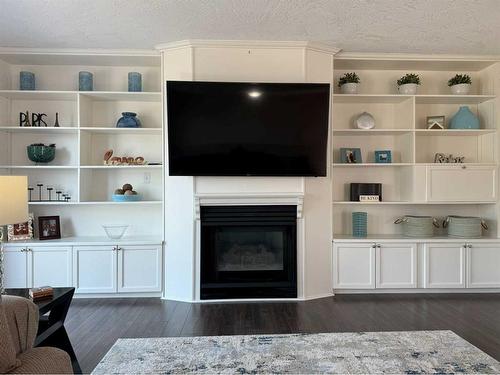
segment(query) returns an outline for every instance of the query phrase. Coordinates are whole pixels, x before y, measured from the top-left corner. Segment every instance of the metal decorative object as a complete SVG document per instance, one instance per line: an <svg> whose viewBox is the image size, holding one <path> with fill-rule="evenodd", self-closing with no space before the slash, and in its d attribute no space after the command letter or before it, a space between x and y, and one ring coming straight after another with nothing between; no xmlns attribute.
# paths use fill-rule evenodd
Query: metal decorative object
<svg viewBox="0 0 500 375"><path fill-rule="evenodd" d="M440 163L459 164L464 163L465 157L463 156L456 156L456 157L451 154L447 155L442 153L436 153L434 159L434 163Z"/></svg>
<svg viewBox="0 0 500 375"><path fill-rule="evenodd" d="M32 113L31 117L32 119L32 126L41 127L43 123L44 128L45 127L47 127L47 123L45 122L43 118L48 116L44 113Z"/></svg>
<svg viewBox="0 0 500 375"><path fill-rule="evenodd" d="M29 112L30 111L25 111L27 112L20 112L19 115L19 126L22 127L31 127Z"/></svg>
<svg viewBox="0 0 500 375"><path fill-rule="evenodd" d="M56 112L56 116L55 120L54 127L60 127L59 123L58 112Z"/></svg>
<svg viewBox="0 0 500 375"><path fill-rule="evenodd" d="M125 156L121 157L116 157L118 156L113 157L113 150L110 149L105 152L103 159L103 164L106 165L144 165L148 164L142 156L134 157L129 157Z"/></svg>

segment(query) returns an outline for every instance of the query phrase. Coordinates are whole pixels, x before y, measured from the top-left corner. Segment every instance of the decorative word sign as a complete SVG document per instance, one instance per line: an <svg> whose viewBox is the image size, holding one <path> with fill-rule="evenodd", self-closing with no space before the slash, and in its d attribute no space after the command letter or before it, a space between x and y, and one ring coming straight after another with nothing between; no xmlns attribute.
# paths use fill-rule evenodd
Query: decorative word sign
<svg viewBox="0 0 500 375"><path fill-rule="evenodd" d="M47 127L47 123L44 121L44 117L48 116L44 113L32 113L31 116L31 122L30 124L30 119L29 112L27 111L25 112L20 112L19 117L20 125L18 126L23 127L40 127L42 126Z"/></svg>
<svg viewBox="0 0 500 375"><path fill-rule="evenodd" d="M362 202L379 202L379 195L360 195L359 197L359 201Z"/></svg>
<svg viewBox="0 0 500 375"><path fill-rule="evenodd" d="M465 156L458 156L456 157L451 154L447 155L446 155L442 153L435 153L434 163L464 163Z"/></svg>

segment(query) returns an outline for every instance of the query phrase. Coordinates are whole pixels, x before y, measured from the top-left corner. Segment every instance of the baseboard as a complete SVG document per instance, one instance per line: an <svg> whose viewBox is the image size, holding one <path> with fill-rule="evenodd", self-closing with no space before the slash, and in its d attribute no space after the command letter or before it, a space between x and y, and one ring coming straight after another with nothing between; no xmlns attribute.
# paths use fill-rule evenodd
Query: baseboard
<svg viewBox="0 0 500 375"><path fill-rule="evenodd" d="M75 299L92 298L161 298L161 292L154 292L152 293L101 293L83 293L75 294L73 298Z"/></svg>
<svg viewBox="0 0 500 375"><path fill-rule="evenodd" d="M416 289L335 289L334 293L338 295L343 294L442 294L446 293L453 294L473 294L496 293L500 293L500 289L461 289L439 289L420 288Z"/></svg>

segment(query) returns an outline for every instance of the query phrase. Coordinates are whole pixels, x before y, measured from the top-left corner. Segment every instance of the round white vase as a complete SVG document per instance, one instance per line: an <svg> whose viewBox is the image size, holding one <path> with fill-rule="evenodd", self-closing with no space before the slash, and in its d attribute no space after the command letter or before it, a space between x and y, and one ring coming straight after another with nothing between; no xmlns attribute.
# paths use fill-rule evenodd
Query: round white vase
<svg viewBox="0 0 500 375"><path fill-rule="evenodd" d="M469 94L471 85L469 84L455 84L457 85L450 86L451 92L454 95L465 95Z"/></svg>
<svg viewBox="0 0 500 375"><path fill-rule="evenodd" d="M357 94L358 88L358 83L344 83L340 88L341 93L344 94Z"/></svg>
<svg viewBox="0 0 500 375"><path fill-rule="evenodd" d="M398 86L398 90L400 94L405 95L416 95L417 91L418 85L413 83L408 83L410 84L404 84L400 86Z"/></svg>

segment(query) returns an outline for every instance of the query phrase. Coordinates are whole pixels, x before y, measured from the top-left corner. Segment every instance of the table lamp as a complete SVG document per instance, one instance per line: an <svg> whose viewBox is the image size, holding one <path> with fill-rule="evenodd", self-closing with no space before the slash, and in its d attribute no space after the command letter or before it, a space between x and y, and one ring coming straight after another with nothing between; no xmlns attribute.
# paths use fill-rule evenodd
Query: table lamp
<svg viewBox="0 0 500 375"><path fill-rule="evenodd" d="M0 226L12 224L22 223L28 221L28 205L27 194L28 180L26 176L0 176ZM3 282L4 274L4 260L2 242L3 238L0 236L0 293L4 293L4 286Z"/></svg>

